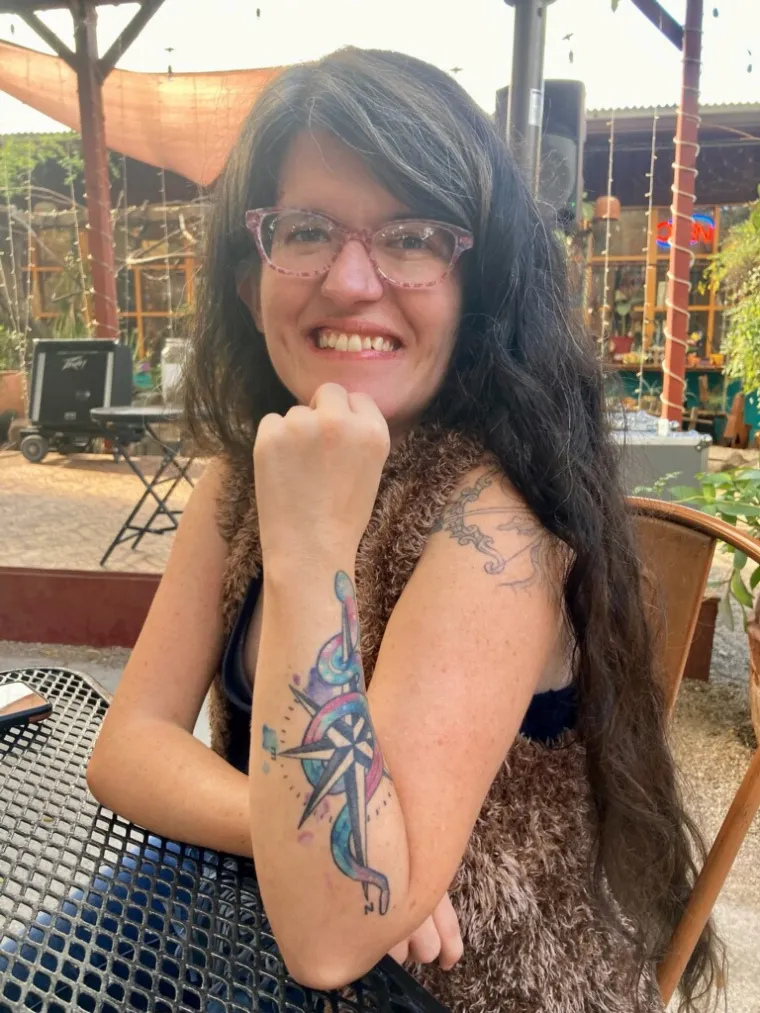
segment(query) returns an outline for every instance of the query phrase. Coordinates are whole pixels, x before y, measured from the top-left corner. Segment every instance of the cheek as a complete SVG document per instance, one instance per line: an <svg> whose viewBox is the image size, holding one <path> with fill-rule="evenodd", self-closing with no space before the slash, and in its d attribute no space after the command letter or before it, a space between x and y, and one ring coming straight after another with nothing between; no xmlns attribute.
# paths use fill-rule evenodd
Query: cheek
<svg viewBox="0 0 760 1013"><path fill-rule="evenodd" d="M311 296L310 286L302 281L288 278L272 270L264 270L259 287L258 317L257 324L264 334L282 339L283 331L290 331Z"/></svg>
<svg viewBox="0 0 760 1013"><path fill-rule="evenodd" d="M426 353L437 358L448 357L453 349L459 325L462 305L462 296L461 287L455 279L449 279L432 293L409 293L415 296L409 307L409 317L416 322L414 328Z"/></svg>

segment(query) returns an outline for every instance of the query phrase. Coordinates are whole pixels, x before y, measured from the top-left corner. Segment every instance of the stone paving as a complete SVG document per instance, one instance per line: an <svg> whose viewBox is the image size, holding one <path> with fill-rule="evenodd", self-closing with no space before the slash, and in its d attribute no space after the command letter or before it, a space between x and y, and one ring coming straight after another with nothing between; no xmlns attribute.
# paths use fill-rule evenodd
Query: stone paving
<svg viewBox="0 0 760 1013"><path fill-rule="evenodd" d="M101 557L143 492L143 486L126 463L104 455L81 455L63 456L52 453L39 465L30 464L16 451L0 450L0 565L60 569L98 570ZM117 547L106 564L106 570L138 572L163 572L173 536L169 534L146 535L135 550L128 543ZM189 484L182 481L173 492L168 505L180 509L185 505L191 491ZM139 458L140 466L147 475L154 474L160 458ZM203 462L195 461L190 473L195 480L202 472ZM147 519L153 509L146 504L138 517Z"/></svg>

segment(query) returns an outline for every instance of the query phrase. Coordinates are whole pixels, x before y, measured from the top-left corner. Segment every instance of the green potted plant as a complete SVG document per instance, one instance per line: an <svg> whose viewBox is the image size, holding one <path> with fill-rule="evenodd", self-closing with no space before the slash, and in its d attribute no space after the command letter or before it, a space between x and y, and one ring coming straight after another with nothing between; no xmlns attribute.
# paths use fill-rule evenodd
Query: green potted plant
<svg viewBox="0 0 760 1013"><path fill-rule="evenodd" d="M7 416L8 420L25 414L26 386L24 368L24 338L6 325L0 324L0 415Z"/></svg>

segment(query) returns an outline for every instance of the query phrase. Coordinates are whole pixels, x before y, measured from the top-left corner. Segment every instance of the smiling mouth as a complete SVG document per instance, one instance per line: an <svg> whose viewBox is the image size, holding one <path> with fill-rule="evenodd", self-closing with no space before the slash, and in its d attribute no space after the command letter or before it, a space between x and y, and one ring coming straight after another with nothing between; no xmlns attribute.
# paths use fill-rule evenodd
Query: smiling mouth
<svg viewBox="0 0 760 1013"><path fill-rule="evenodd" d="M373 353L378 354L388 354L398 351L401 347L401 343L394 338L386 336L361 335L327 328L320 328L311 333L311 339L315 347L319 350L361 354Z"/></svg>

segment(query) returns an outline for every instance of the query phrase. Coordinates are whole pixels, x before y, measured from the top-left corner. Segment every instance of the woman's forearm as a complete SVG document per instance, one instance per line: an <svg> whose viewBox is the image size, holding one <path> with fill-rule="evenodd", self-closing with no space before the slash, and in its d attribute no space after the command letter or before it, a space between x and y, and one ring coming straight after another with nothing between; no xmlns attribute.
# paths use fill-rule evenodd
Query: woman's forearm
<svg viewBox="0 0 760 1013"><path fill-rule="evenodd" d="M352 560L338 558L265 568L262 629L254 689L250 754L251 832L258 878L267 912L291 972L308 984L325 987L367 969L403 935L415 928L405 907L409 883L409 852L403 813L372 726L360 658Z"/></svg>
<svg viewBox="0 0 760 1013"><path fill-rule="evenodd" d="M251 856L248 778L233 767L184 729L164 721L138 718L124 724L113 734L100 739L87 772L88 786L98 801L120 815L164 837L239 855Z"/></svg>

